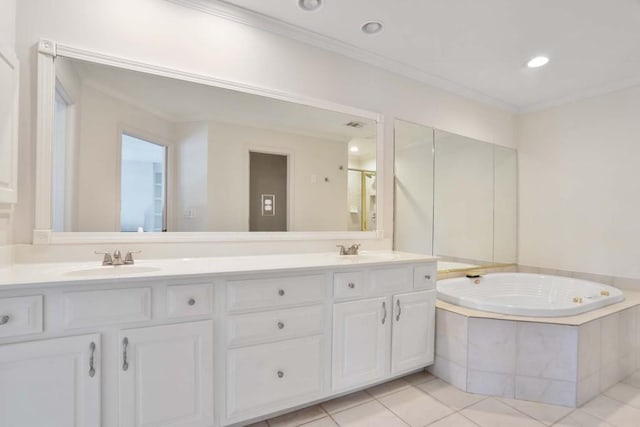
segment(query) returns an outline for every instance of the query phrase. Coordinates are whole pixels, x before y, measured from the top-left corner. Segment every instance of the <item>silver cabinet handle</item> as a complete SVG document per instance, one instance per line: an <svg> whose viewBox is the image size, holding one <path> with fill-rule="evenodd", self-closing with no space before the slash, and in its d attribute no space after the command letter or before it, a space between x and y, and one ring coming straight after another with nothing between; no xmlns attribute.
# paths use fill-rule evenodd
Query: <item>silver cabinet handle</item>
<svg viewBox="0 0 640 427"><path fill-rule="evenodd" d="M2 315L4 316L0 316L0 326L4 325L8 323L10 319L10 316L8 315Z"/></svg>
<svg viewBox="0 0 640 427"><path fill-rule="evenodd" d="M278 321L277 326L279 329L283 329L285 326L283 322L279 322Z"/></svg>
<svg viewBox="0 0 640 427"><path fill-rule="evenodd" d="M278 292L278 293L280 296L284 296L285 295L285 291L282 289L281 288Z"/></svg>
<svg viewBox="0 0 640 427"><path fill-rule="evenodd" d="M90 347L89 371L89 375L92 379L95 375L96 371L94 366L95 356L96 344L93 342L91 342Z"/></svg>
<svg viewBox="0 0 640 427"><path fill-rule="evenodd" d="M396 316L396 321L399 321L401 313L402 312L400 304L400 300L398 299L397 301L396 299L398 312Z"/></svg>
<svg viewBox="0 0 640 427"><path fill-rule="evenodd" d="M191 306L195 305L196 302L194 298L190 298L188 301L188 305Z"/></svg>
<svg viewBox="0 0 640 427"><path fill-rule="evenodd" d="M122 367L123 371L127 371L129 366L128 361L128 357L127 353L128 347L129 342L127 337L125 337L122 342L123 348L123 363Z"/></svg>
<svg viewBox="0 0 640 427"><path fill-rule="evenodd" d="M282 371L277 371L277 374L278 378L283 378L284 376L284 372Z"/></svg>
<svg viewBox="0 0 640 427"><path fill-rule="evenodd" d="M354 289L355 287L355 283L351 282L349 282L348 285L349 288Z"/></svg>
<svg viewBox="0 0 640 427"><path fill-rule="evenodd" d="M383 301L382 304L383 313L382 324L384 325L386 321L387 316L386 301Z"/></svg>

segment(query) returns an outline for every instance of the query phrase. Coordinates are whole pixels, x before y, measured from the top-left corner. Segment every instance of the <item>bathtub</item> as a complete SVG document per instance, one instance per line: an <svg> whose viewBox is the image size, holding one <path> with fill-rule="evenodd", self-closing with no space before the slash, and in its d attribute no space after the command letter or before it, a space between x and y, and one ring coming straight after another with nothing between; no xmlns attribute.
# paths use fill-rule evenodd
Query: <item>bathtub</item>
<svg viewBox="0 0 640 427"><path fill-rule="evenodd" d="M554 317L576 315L625 300L624 295L619 289L603 284L579 279L556 276L520 273L494 273L475 278L463 277L438 281L437 288L438 299L459 306L496 313L512 315Z"/></svg>

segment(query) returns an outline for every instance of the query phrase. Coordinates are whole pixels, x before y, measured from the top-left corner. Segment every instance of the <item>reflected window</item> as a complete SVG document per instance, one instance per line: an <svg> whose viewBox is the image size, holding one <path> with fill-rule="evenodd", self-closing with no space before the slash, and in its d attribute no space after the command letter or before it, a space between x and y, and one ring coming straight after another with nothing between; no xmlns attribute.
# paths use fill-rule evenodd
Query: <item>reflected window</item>
<svg viewBox="0 0 640 427"><path fill-rule="evenodd" d="M157 143L145 140L126 134L122 134L121 177L121 231L126 232L144 231L149 232L159 232L166 231L166 181L167 147Z"/></svg>

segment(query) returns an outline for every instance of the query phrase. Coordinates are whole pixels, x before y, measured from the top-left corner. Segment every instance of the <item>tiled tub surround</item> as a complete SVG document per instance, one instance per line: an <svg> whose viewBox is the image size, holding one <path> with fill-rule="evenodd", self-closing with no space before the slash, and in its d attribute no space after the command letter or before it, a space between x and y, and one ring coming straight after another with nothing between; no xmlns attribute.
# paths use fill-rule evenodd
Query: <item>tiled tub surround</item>
<svg viewBox="0 0 640 427"><path fill-rule="evenodd" d="M474 393L575 407L583 404L629 375L640 365L640 353L638 345L640 338L640 293L626 292L627 301L595 311L565 318L528 318L517 316L497 315L458 307L439 301L436 318L436 362L430 369L435 375L463 390Z"/></svg>

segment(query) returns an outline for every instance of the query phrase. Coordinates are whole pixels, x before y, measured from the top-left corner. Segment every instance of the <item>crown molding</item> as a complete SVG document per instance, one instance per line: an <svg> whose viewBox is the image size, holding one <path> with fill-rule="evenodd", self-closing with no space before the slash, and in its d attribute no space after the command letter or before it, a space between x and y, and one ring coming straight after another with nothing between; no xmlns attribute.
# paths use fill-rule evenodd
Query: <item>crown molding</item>
<svg viewBox="0 0 640 427"><path fill-rule="evenodd" d="M417 68L341 41L285 22L220 0L164 0L169 2L218 17L279 35L363 62L376 67L420 82L469 99L510 112L515 113L519 111L518 107L514 105L438 76L423 71Z"/></svg>

